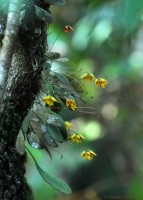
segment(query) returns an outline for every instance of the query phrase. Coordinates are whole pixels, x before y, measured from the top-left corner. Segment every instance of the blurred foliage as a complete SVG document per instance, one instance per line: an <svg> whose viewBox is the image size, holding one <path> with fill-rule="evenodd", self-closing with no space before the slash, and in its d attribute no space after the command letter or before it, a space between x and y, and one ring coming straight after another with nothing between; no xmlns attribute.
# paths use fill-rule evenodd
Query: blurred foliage
<svg viewBox="0 0 143 200"><path fill-rule="evenodd" d="M54 70L59 69L65 72L76 72L77 77L82 73L89 72L104 77L109 81L109 85L106 90L97 89L94 84L85 85L87 92L83 97L87 99L88 105L94 107L96 111L96 116L89 113L71 112L67 111L60 113L66 121L72 121L77 131L82 132L87 139L84 144L87 148L92 148L99 155L91 162L82 160L79 155L82 150L82 146L74 145L73 144L58 148L64 157L61 161L59 156L55 151L55 157L52 161L48 158L46 163L41 152L41 156L34 150L38 157L47 168L54 170L69 183L74 193L70 197L66 197L58 193L43 183L40 177L36 173L33 177L33 168L28 168L27 176L30 184L34 189L35 200L96 200L111 196L116 196L121 197L121 195L143 198L142 189L143 175L142 177L143 154L142 139L143 141L143 104L142 100L143 96L143 27L143 0L97 0L75 1L70 1L66 6L62 7L59 15L59 8L52 7L51 10L54 14L54 22L50 27L48 38L49 46L50 51L55 51L60 53L62 57L68 57L71 61L61 64L53 62L52 66ZM59 34L63 28L67 24L71 25L74 29L74 33L63 33ZM58 39L54 42L58 35Z"/></svg>

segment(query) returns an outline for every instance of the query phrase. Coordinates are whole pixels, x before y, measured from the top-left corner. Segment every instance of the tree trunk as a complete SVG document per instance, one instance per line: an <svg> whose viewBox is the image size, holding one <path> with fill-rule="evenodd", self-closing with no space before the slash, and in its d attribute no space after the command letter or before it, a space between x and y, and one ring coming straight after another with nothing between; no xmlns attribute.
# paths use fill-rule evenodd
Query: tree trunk
<svg viewBox="0 0 143 200"><path fill-rule="evenodd" d="M26 154L21 156L16 152L15 144L19 130L21 126L22 121L27 113L33 102L40 89L41 83L41 75L42 69L41 65L43 61L43 57L46 49L47 37L46 33L47 31L47 25L43 22L37 20L35 23L34 16L32 11L34 8L33 1L27 0L27 4L25 5L32 4L28 7L31 11L27 9L26 12L27 22L25 19L25 23L22 27L21 25L18 35L13 55L6 88L5 94L1 105L0 106L1 110L0 115L0 200L28 200L33 199L31 191L26 182L24 176L25 172L25 168Z"/></svg>

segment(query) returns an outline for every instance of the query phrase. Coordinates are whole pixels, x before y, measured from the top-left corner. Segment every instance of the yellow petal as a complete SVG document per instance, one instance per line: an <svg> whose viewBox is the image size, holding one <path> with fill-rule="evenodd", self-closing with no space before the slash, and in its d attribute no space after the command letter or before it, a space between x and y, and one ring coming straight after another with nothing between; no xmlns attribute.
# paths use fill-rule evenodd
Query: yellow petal
<svg viewBox="0 0 143 200"><path fill-rule="evenodd" d="M85 73L87 74L83 74L81 77L81 79L83 79L87 81L91 81L96 78L95 77L94 75L90 73Z"/></svg>
<svg viewBox="0 0 143 200"><path fill-rule="evenodd" d="M77 105L73 99L67 99L66 102L66 106L72 108L70 109L75 110L77 107Z"/></svg>
<svg viewBox="0 0 143 200"><path fill-rule="evenodd" d="M42 99L44 102L45 103L49 105L49 106L53 106L54 104L54 102L59 102L52 96L48 95L48 96L42 98Z"/></svg>
<svg viewBox="0 0 143 200"><path fill-rule="evenodd" d="M67 131L68 130L70 130L72 126L72 123L71 123L67 121L65 123Z"/></svg>
<svg viewBox="0 0 143 200"><path fill-rule="evenodd" d="M97 154L91 150L89 150L89 153L93 154L91 155L97 156Z"/></svg>
<svg viewBox="0 0 143 200"><path fill-rule="evenodd" d="M83 158L84 159L88 158L87 157L87 155L86 151L83 151L81 154L81 155Z"/></svg>
<svg viewBox="0 0 143 200"><path fill-rule="evenodd" d="M99 80L97 78L95 81L96 86L98 87L99 85Z"/></svg>

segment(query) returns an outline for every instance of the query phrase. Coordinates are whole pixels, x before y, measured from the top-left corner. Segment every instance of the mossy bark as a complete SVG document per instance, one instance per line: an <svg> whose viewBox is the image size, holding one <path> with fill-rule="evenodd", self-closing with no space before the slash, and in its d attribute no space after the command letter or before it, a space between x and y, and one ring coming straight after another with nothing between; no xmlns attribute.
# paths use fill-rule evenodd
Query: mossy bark
<svg viewBox="0 0 143 200"><path fill-rule="evenodd" d="M15 146L16 139L23 120L27 112L39 91L41 86L41 77L42 69L41 65L43 61L43 57L46 49L47 37L47 25L42 22L36 21L36 24L33 19L33 22L29 25L30 29L21 27L18 35L16 47L14 51L5 94L4 99L1 105L0 118L0 200L29 200L33 199L31 190L27 184L24 176L25 172L25 168L26 154L21 156L17 152Z"/></svg>

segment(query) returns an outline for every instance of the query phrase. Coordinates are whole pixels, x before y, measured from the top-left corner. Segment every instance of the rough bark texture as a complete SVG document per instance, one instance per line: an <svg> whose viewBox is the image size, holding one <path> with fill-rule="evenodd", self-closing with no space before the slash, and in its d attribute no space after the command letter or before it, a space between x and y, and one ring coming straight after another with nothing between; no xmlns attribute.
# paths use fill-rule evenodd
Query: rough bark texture
<svg viewBox="0 0 143 200"><path fill-rule="evenodd" d="M8 13L7 20L6 28L5 32L5 36L3 40L3 46L0 55L0 100L3 96L3 94L5 90L8 76L8 73L10 68L13 52L13 48L14 48L20 23L20 13L23 1L24 0L10 0Z"/></svg>
<svg viewBox="0 0 143 200"><path fill-rule="evenodd" d="M28 21L25 24L26 28L20 28L18 37L12 60L11 67L9 74L5 96L2 105L1 103L0 122L0 200L28 200L32 199L31 189L28 186L24 177L25 171L24 165L26 160L26 155L22 156L17 153L15 146L16 139L22 122L36 95L39 91L41 83L41 75L42 69L41 65L46 47L47 39L46 34L47 30L47 26L42 22L37 20L36 23L34 22L32 12L27 11L29 15L27 14ZM33 1L28 0L27 4ZM32 2L30 8L33 8Z"/></svg>

